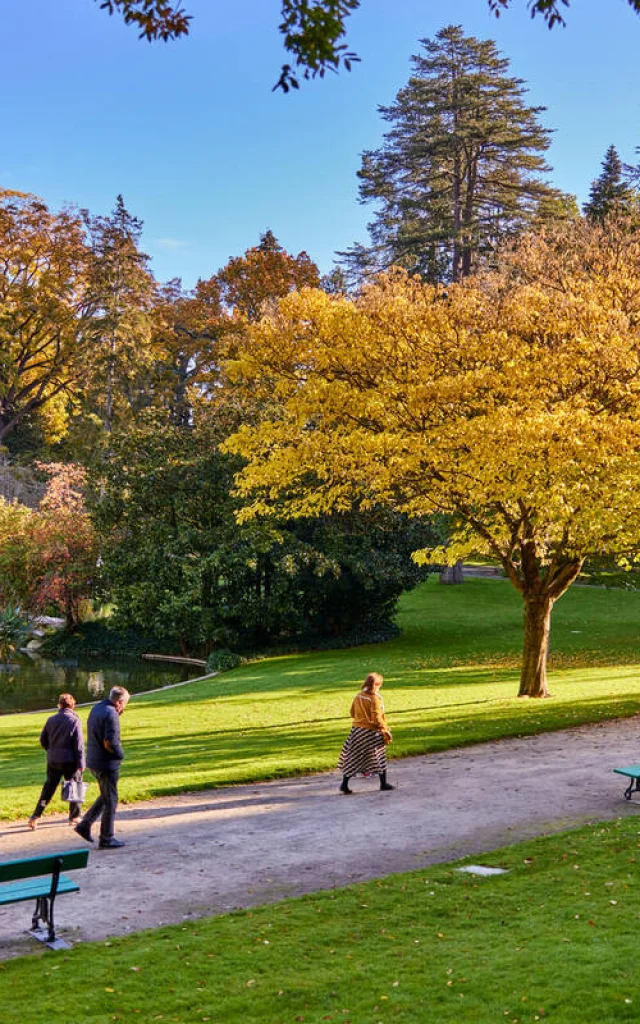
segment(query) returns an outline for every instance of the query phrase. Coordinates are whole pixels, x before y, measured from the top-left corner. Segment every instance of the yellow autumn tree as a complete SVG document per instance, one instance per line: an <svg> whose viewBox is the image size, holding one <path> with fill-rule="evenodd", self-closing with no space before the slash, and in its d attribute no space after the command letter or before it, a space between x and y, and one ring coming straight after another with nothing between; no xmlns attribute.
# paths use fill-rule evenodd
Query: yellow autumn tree
<svg viewBox="0 0 640 1024"><path fill-rule="evenodd" d="M89 254L84 239L81 220L73 211L51 212L43 201L35 196L0 188L0 381L0 444L11 434L26 416L39 416L47 439L54 442L64 435L67 425L68 399L87 359L87 331L91 313L87 296L86 279Z"/></svg>
<svg viewBox="0 0 640 1024"><path fill-rule="evenodd" d="M251 497L243 517L276 513L294 517L383 503L416 516L441 511L453 516L453 531L448 548L418 553L418 559L451 562L479 551L495 555L524 600L524 637L520 696L547 696L546 664L551 608L576 578L586 556L597 553L632 558L640 538L640 233L623 222L599 227L578 222L547 235L526 237L502 259L500 272L442 290L396 272L379 279L355 301L310 289L283 298L277 312L252 327L242 353L226 367L230 378L251 388L262 415L259 422L244 426L226 444L248 461L237 482L241 494Z"/></svg>

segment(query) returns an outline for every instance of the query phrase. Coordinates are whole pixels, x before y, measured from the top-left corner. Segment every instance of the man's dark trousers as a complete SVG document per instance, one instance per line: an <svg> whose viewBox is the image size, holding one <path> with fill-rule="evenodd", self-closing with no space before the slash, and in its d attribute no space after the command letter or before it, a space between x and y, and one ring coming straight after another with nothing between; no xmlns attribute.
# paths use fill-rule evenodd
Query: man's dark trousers
<svg viewBox="0 0 640 1024"><path fill-rule="evenodd" d="M85 814L82 820L83 827L90 829L97 819L101 817L100 834L100 840L109 840L114 838L114 822L118 799L119 763L118 766L107 770L90 769L98 782L100 790L100 795Z"/></svg>

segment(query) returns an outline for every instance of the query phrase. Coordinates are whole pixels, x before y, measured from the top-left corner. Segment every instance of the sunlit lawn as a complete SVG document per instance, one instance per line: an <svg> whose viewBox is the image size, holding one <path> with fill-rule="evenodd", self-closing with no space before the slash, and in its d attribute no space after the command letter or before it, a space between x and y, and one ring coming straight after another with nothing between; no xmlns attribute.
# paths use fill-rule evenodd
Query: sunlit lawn
<svg viewBox="0 0 640 1024"><path fill-rule="evenodd" d="M47 952L0 964L0 1014L3 1024L101 1024L113 1021L178 1024L274 1024L336 1022L344 1024L486 1024L503 1021L513 1024L610 1024L637 1021L640 1010L636 958L640 903L636 883L639 854L638 820L628 819L528 842L472 859L476 862L506 868L508 873L490 877L469 876L445 865L274 905L75 948L67 954Z"/></svg>
<svg viewBox="0 0 640 1024"><path fill-rule="evenodd" d="M132 700L122 720L126 757L120 791L125 800L138 800L152 795L333 769L349 723L350 698L368 671L378 670L385 676L384 696L395 739L389 753L394 757L432 751L504 736L522 735L636 713L640 707L640 593L574 587L554 609L551 667L552 701L516 700L522 614L520 598L506 581L473 579L460 587L442 586L434 578L402 599L399 616L402 636L384 645L280 657L248 665L219 677ZM44 755L37 742L45 714L0 715L1 818L30 814L44 776ZM60 812L62 805L54 802L50 809Z"/></svg>
<svg viewBox="0 0 640 1024"><path fill-rule="evenodd" d="M345 1024L405 1024L506 1021L515 1024L549 1020L559 1024L611 1024L639 1019L635 960L640 904L635 892L640 826L632 817L474 857L473 861L507 868L507 874L486 878L462 874L449 864L284 903L77 947L66 954L45 952L0 964L0 1018L3 1024L99 1024L106 1021L238 1024L339 1021ZM554 611L551 701L516 700L521 612L517 597L505 582L473 580L458 588L428 584L402 600L400 638L383 646L275 659L248 666L217 679L134 699L122 722L128 754L122 788L129 799L182 788L251 780L332 767L347 729L351 695L368 669L382 670L396 756L635 713L640 705L638 683L640 594L579 588L569 593ZM5 816L29 812L42 775L43 759L36 742L43 714L0 717L2 798Z"/></svg>

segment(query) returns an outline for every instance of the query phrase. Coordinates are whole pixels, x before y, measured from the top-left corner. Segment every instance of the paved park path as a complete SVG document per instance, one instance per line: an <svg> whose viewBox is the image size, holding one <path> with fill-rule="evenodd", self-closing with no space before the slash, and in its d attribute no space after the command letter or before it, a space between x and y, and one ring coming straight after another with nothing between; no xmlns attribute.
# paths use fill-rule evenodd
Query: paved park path
<svg viewBox="0 0 640 1024"><path fill-rule="evenodd" d="M612 773L613 767L640 762L640 717L532 737L502 741L392 762L388 776L398 787L395 792L379 793L375 780L353 780L354 796L339 796L337 775L327 774L164 797L118 808L117 833L128 845L117 851L92 849L88 869L78 873L81 893L59 899L56 922L62 934L73 941L103 939L141 929L268 902L485 852L521 839L640 812L640 796L629 802L623 798L625 779ZM0 859L25 856L84 845L60 817L44 819L36 833L29 832L24 822L0 825ZM30 920L30 904L0 908L0 958L42 948L23 933Z"/></svg>

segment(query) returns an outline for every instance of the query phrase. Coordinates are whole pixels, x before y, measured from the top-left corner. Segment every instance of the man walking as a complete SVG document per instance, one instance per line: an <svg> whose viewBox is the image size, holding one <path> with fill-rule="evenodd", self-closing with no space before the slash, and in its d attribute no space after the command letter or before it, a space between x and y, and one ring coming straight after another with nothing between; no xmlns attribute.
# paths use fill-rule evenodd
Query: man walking
<svg viewBox="0 0 640 1024"><path fill-rule="evenodd" d="M125 844L114 837L114 821L118 798L118 782L120 767L124 754L120 739L120 717L130 698L130 694L125 688L116 686L111 689L108 698L95 705L90 713L87 725L87 763L99 785L100 794L74 830L87 842L92 842L91 829L94 822L101 818L99 842L99 848L122 848Z"/></svg>

